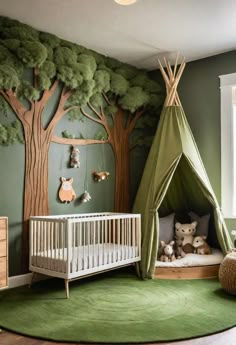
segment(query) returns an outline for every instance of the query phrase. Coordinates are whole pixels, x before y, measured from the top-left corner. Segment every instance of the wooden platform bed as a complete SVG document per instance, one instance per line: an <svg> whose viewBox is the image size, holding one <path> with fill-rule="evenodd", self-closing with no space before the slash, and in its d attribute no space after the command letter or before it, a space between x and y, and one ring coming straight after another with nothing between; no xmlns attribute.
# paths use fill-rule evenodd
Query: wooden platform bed
<svg viewBox="0 0 236 345"><path fill-rule="evenodd" d="M163 263L165 262L156 261L156 264L154 277L157 279L195 279L212 278L217 277L221 261L223 260L223 255L221 251L215 248L212 255L207 255L187 254L185 258L177 260L173 262Z"/></svg>

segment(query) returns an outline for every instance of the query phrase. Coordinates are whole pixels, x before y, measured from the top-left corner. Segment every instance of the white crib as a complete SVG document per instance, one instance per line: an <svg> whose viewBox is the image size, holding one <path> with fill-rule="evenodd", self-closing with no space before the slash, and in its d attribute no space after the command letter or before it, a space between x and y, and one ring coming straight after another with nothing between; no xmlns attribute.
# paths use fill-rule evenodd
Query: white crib
<svg viewBox="0 0 236 345"><path fill-rule="evenodd" d="M103 213L90 213L88 214L30 217L30 262L29 269L33 272L61 278L65 279L65 285L67 298L69 298L69 282L76 279L103 271L135 263L141 259L141 216L137 214Z"/></svg>

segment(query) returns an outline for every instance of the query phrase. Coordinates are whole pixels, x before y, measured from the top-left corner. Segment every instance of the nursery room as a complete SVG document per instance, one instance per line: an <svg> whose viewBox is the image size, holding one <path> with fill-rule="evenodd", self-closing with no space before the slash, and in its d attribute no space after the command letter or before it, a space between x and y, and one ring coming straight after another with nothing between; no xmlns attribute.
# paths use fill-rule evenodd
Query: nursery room
<svg viewBox="0 0 236 345"><path fill-rule="evenodd" d="M45 0L34 2L27 0L0 1L0 276L0 345L99 344L133 344L216 345L236 343L236 102L236 5L234 1L207 0L203 2L192 0Z"/></svg>

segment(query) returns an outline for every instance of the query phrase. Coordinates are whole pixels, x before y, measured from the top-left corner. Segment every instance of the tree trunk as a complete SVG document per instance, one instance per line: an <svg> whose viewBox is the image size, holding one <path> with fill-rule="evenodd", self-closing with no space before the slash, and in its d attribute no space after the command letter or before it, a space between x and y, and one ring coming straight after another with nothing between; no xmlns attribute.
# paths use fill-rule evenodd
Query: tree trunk
<svg viewBox="0 0 236 345"><path fill-rule="evenodd" d="M131 207L130 202L130 166L129 143L129 132L125 127L125 123L124 112L121 108L116 115L113 130L111 136L111 143L113 150L115 158L116 171L115 182L115 199L114 212L130 212Z"/></svg>
<svg viewBox="0 0 236 345"><path fill-rule="evenodd" d="M39 216L43 215L45 216L49 214L48 187L48 155L51 139L51 135L41 127L41 121L36 121L40 114L34 114L31 126L24 127L25 137L25 170L24 193L23 231L22 240L22 268L23 272L28 272L29 268L29 220L30 216Z"/></svg>
<svg viewBox="0 0 236 345"><path fill-rule="evenodd" d="M128 140L123 141L123 146L116 148L116 146L114 152L115 158L116 171L115 182L115 199L114 212L130 212L130 207L131 209L130 202L130 166L129 151Z"/></svg>

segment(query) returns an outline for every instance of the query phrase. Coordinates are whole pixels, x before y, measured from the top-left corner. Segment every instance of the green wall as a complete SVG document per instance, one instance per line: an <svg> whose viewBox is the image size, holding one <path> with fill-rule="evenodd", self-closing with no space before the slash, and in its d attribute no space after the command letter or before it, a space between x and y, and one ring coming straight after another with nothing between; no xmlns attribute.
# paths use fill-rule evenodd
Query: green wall
<svg viewBox="0 0 236 345"><path fill-rule="evenodd" d="M114 203L114 188L115 170L113 153L110 145L91 145L80 147L80 155L81 167L77 169L73 169L68 166L70 159L71 146L51 143L49 154L49 185L48 183L50 214L61 214L112 211ZM0 146L0 160L1 164L0 173L0 214L8 216L9 220L9 276L21 274L21 242L22 222L23 204L24 182L24 144L16 144L9 146ZM60 186L60 179L62 176L66 178L74 177L73 187L77 196L76 200L69 204L61 203L58 197L58 190ZM111 174L108 180L99 183L94 181L91 173L94 171L108 170ZM81 204L78 197L83 193L86 188L93 198L88 202ZM65 129L65 120L59 124L58 133L61 129ZM69 123L70 126L79 127L78 123Z"/></svg>
<svg viewBox="0 0 236 345"><path fill-rule="evenodd" d="M77 169L70 168L69 165L71 149L71 145L63 145L51 143L49 154L49 185L48 183L50 214L62 214L113 211L114 205L115 162L112 147L108 144L98 144L83 146L79 147L80 151L80 155L81 167ZM21 243L22 225L24 182L24 165L25 153L23 144L13 144L15 145L4 146L0 145L0 215L9 217L9 272L10 276L21 274ZM147 155L148 149L139 147L131 152L131 202L133 201L138 187ZM71 133L77 136L81 133L86 137L92 138L98 127L90 120L82 122L78 121L70 122L66 116L59 123L55 132L61 136L61 132L66 129ZM69 204L62 204L58 198L58 190L60 186L60 179L62 176L67 178L74 177L73 187L77 196L76 200ZM109 171L111 176L105 181L99 182L95 182L92 176L92 171ZM88 190L92 198L89 202L82 204L79 201L79 196L83 193L85 189ZM1 113L1 123L7 123L16 119L15 114L9 111L7 118ZM49 118L54 105L52 101L44 115L45 122Z"/></svg>
<svg viewBox="0 0 236 345"><path fill-rule="evenodd" d="M191 128L212 186L219 202L221 202L221 153L220 155L221 145L220 118L220 83L219 76L236 72L236 50L230 52L207 58L187 63L178 88L180 98ZM236 229L236 219L226 219L229 230ZM160 80L160 74L157 72L153 72L153 78Z"/></svg>

